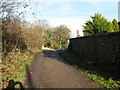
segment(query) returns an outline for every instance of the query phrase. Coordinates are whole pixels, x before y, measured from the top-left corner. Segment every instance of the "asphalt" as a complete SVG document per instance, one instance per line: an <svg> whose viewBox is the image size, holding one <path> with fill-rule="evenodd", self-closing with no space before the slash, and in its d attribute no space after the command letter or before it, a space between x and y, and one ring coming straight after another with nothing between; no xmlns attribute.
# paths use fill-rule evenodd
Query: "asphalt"
<svg viewBox="0 0 120 90"><path fill-rule="evenodd" d="M26 68L28 76L27 81L27 85L25 85L25 87L30 88L99 88L99 85L98 85L90 80L87 76L84 75L80 69L76 69L76 68L70 65L66 62L64 60L59 54L58 51L52 50L48 50L46 51L45 51L41 53L37 53L34 58L33 63L30 70L29 70L27 66Z"/></svg>

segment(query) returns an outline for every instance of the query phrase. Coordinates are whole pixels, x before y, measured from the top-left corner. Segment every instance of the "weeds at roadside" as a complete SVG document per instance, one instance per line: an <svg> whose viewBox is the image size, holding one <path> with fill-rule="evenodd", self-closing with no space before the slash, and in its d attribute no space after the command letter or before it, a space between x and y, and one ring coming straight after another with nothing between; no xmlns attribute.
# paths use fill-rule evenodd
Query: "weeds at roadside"
<svg viewBox="0 0 120 90"><path fill-rule="evenodd" d="M7 57L3 59L2 64L2 88L6 88L10 79L11 80L22 82L20 83L24 84L24 80L26 79L26 72L25 65L26 65L30 66L32 62L33 57L34 56L29 53L23 53L25 54L18 52L15 53L15 55L12 51Z"/></svg>

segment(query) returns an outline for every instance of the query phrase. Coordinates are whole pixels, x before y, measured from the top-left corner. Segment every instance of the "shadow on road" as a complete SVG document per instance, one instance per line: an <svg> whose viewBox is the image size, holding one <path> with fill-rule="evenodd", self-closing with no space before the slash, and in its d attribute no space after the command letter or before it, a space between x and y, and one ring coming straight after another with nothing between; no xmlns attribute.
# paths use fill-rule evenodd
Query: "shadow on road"
<svg viewBox="0 0 120 90"><path fill-rule="evenodd" d="M32 65L32 67L30 70L27 64L26 66L27 78L27 82L28 88L32 88L33 89L37 87L37 88L50 87L97 87L97 86L92 84L90 80L86 81L87 80L85 76L81 74L77 71L71 67L68 66L71 64L69 64L65 61L64 60L59 54L60 51L61 53L61 50L56 50L58 51L52 50L45 50L47 51L40 52L35 54Z"/></svg>
<svg viewBox="0 0 120 90"><path fill-rule="evenodd" d="M113 66L108 64L103 64L93 63L81 58L78 54L67 51L63 51L62 53L64 54L62 54L63 58L65 58L66 61L71 65L76 65L77 67L78 68L85 71L89 71L89 73L94 74L98 76L102 76L103 77L107 80L109 80L111 78L116 81L119 81L120 79L120 72L119 74L120 70L119 68L115 68L118 66L116 65L116 67L112 67L115 66L114 64Z"/></svg>
<svg viewBox="0 0 120 90"><path fill-rule="evenodd" d="M34 88L34 87L31 77L32 77L30 73L29 67L30 66L26 65L26 69L27 77L27 83L26 81L27 85L27 88L31 88L30 89L33 90L32 88Z"/></svg>
<svg viewBox="0 0 120 90"><path fill-rule="evenodd" d="M64 59L60 57L62 56L59 55L59 52L63 51L61 50L55 50L57 51L53 50L47 50L42 52L44 55L44 57L48 57L53 59L58 60L58 61L63 63L69 65L66 61L62 60Z"/></svg>

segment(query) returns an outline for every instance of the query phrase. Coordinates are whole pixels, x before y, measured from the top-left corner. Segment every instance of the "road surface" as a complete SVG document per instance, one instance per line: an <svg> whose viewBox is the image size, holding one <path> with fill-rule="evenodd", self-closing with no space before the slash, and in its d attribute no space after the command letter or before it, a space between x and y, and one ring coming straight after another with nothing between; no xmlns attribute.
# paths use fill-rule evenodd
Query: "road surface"
<svg viewBox="0 0 120 90"><path fill-rule="evenodd" d="M81 71L82 70L79 70L66 63L63 59L58 53L58 51L52 50L49 50L45 51L41 53L37 53L34 58L33 64L32 64L30 72L27 68L28 76L28 85L25 87L36 88L99 88L99 86L98 85L94 83L84 75Z"/></svg>

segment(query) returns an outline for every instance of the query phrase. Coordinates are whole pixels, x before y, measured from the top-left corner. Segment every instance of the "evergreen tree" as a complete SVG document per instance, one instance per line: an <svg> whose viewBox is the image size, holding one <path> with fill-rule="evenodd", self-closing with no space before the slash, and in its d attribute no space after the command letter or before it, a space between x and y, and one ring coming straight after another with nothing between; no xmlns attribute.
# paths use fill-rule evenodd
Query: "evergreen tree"
<svg viewBox="0 0 120 90"><path fill-rule="evenodd" d="M114 32L118 32L119 31L119 27L118 23L116 19L113 19L112 24L112 26L114 30Z"/></svg>
<svg viewBox="0 0 120 90"><path fill-rule="evenodd" d="M113 32L114 31L112 27L112 23L110 22L101 15L102 14L97 13L93 16L91 16L91 19L93 19L88 21L84 24L86 25L83 25L83 32L85 36L89 35L100 34L100 33Z"/></svg>

